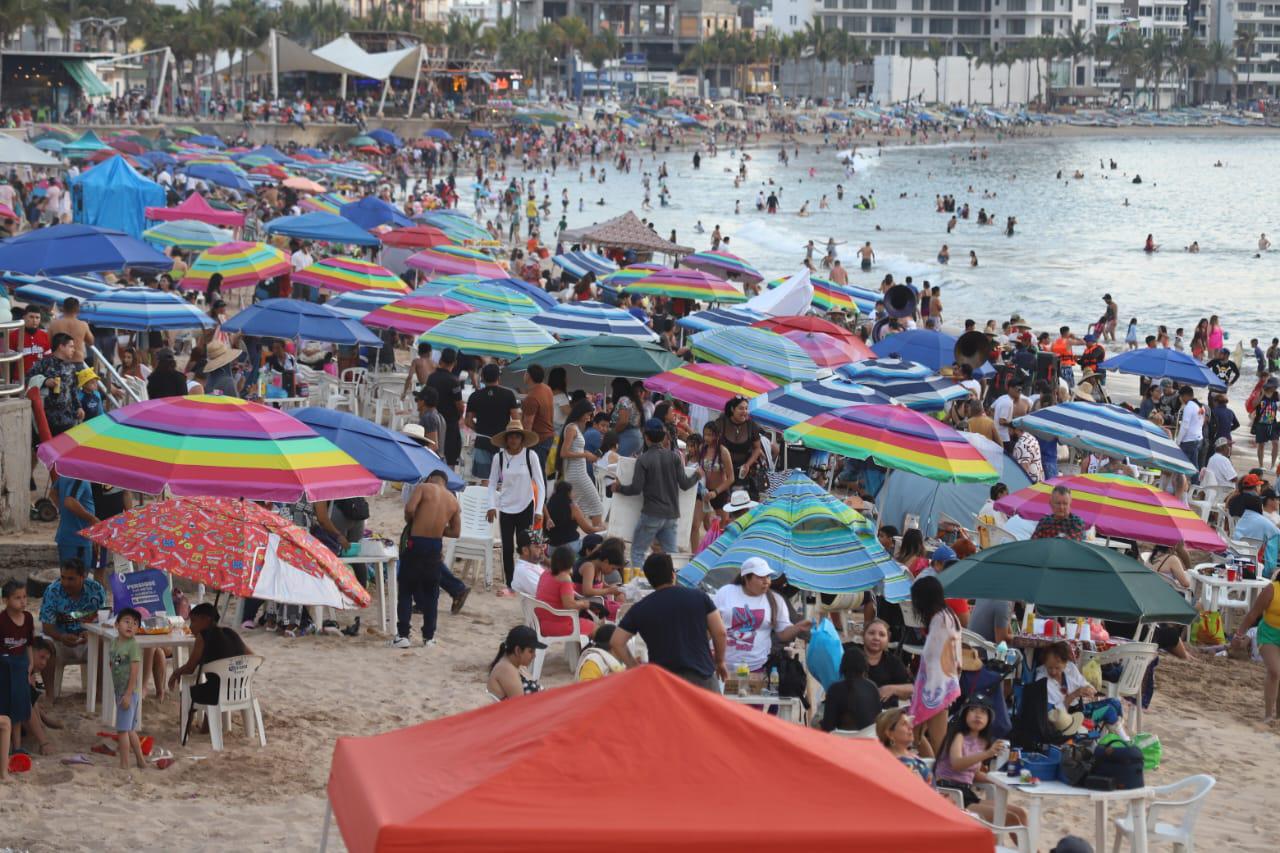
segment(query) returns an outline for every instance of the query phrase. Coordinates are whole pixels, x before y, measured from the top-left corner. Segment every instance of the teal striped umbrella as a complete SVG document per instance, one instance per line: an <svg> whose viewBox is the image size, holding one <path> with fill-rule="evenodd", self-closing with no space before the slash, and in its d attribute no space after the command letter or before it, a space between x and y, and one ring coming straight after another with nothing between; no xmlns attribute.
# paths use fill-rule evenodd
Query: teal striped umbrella
<svg viewBox="0 0 1280 853"><path fill-rule="evenodd" d="M774 332L754 327L730 327L697 333L690 339L694 357L705 361L742 367L783 384L818 379L818 368L810 356L795 342Z"/></svg>
<svg viewBox="0 0 1280 853"><path fill-rule="evenodd" d="M190 249L201 250L232 241L235 237L231 230L220 228L207 223L195 220L176 220L162 223L143 232L143 239L153 244Z"/></svg>
<svg viewBox="0 0 1280 853"><path fill-rule="evenodd" d="M439 295L450 298L474 307L480 311L505 312L519 316L530 317L541 313L542 309L532 298L510 287L486 280L459 284L441 291Z"/></svg>
<svg viewBox="0 0 1280 853"><path fill-rule="evenodd" d="M436 227L452 239L462 243L474 243L484 245L493 245L498 243L485 228L470 218L462 215L440 211L431 211L416 217L414 221Z"/></svg>
<svg viewBox="0 0 1280 853"><path fill-rule="evenodd" d="M686 586L721 586L735 578L744 560L750 557L761 557L776 571L783 573L794 587L824 593L851 593L873 589L883 582L886 599L902 602L910 596L910 576L878 543L873 525L857 512L821 488L801 472L795 471L754 509L733 523L715 542L679 571L679 581Z"/></svg>
<svg viewBox="0 0 1280 853"><path fill-rule="evenodd" d="M524 318L494 311L479 311L444 320L421 335L417 341L429 343L438 350L448 346L471 355L482 355L510 360L539 351L556 343L555 339L546 331Z"/></svg>

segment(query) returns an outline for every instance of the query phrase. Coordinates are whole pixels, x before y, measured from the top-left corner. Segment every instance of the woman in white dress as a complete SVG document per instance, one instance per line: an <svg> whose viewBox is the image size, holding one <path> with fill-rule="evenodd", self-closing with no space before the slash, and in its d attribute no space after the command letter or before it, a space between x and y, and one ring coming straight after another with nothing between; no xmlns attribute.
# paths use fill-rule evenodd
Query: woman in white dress
<svg viewBox="0 0 1280 853"><path fill-rule="evenodd" d="M589 400L582 399L573 404L561 435L560 447L557 458L560 476L573 485L573 492L576 503L594 525L600 525L603 513L602 502L594 482L587 472L586 462L596 462L598 457L585 449L584 431L594 412L594 408Z"/></svg>

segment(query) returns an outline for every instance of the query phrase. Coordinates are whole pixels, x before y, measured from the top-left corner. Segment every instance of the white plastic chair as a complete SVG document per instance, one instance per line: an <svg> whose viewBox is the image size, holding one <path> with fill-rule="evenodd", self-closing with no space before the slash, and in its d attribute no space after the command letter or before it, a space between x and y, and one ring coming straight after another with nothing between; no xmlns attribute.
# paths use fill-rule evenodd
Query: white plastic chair
<svg viewBox="0 0 1280 853"><path fill-rule="evenodd" d="M1103 666L1114 663L1122 666L1119 682L1105 682L1108 697L1133 700L1135 710L1134 727L1131 731L1138 732L1142 730L1142 685L1147 669L1158 654L1158 647L1155 643L1137 642L1130 642L1120 644L1097 655L1098 663Z"/></svg>
<svg viewBox="0 0 1280 853"><path fill-rule="evenodd" d="M517 593L521 603L525 624L534 630L538 640L549 647L555 643L563 644L567 663L572 674L576 672L578 658L581 652L590 642L589 636L582 632L579 620L580 611L558 609L523 593ZM558 616L571 617L574 628L572 633L563 635L547 635L543 633L537 616L539 610ZM548 649L537 649L530 673L535 681L539 679Z"/></svg>
<svg viewBox="0 0 1280 853"><path fill-rule="evenodd" d="M983 637L975 632L967 629L961 629L961 641L963 646L975 649L983 656L984 660L994 660L997 656L995 644L988 641Z"/></svg>
<svg viewBox="0 0 1280 853"><path fill-rule="evenodd" d="M830 733L836 736L851 739L876 739L876 726L873 724L861 730L851 730L835 729Z"/></svg>
<svg viewBox="0 0 1280 853"><path fill-rule="evenodd" d="M337 384L329 388L324 407L336 410L342 408L354 414L360 414L361 402L366 376L365 368L346 368L341 374Z"/></svg>
<svg viewBox="0 0 1280 853"><path fill-rule="evenodd" d="M922 633L926 627L914 608L910 601L904 601L899 604L905 628L914 629ZM907 632L903 632L903 640L899 645L899 649L920 657L923 653L923 645L907 644L905 640Z"/></svg>
<svg viewBox="0 0 1280 853"><path fill-rule="evenodd" d="M1147 834L1150 842L1162 841L1171 843L1175 851L1182 853L1194 853L1194 827L1207 795L1217 782L1212 775L1197 774L1169 785L1153 788L1154 800L1147 809ZM1122 841L1127 840L1132 844L1133 828L1131 817L1126 815L1113 820L1116 830L1113 853L1119 853ZM1159 820L1162 814L1176 810L1183 810L1179 821L1175 823ZM1189 795L1178 799L1168 799L1185 789L1190 789Z"/></svg>
<svg viewBox="0 0 1280 853"><path fill-rule="evenodd" d="M1208 523L1212 514L1216 513L1220 515L1226 513L1222 501L1233 489L1232 485L1202 484L1192 488L1189 496L1188 505L1199 513L1202 520Z"/></svg>
<svg viewBox="0 0 1280 853"><path fill-rule="evenodd" d="M461 530L458 539L445 539L444 564L452 568L455 559L483 562L485 584L491 584L493 577L494 542L499 538L493 524L486 519L488 495L487 487L477 485L466 487L460 497Z"/></svg>
<svg viewBox="0 0 1280 853"><path fill-rule="evenodd" d="M190 691L191 681L186 680L182 686L181 701L181 722L185 726L193 706L207 708L207 712L212 748L219 751L223 749L223 733L224 717L228 731L231 725L230 713L238 711L242 713L242 720L247 736L253 738L256 732L260 745L265 747L266 739L260 704L253 691L253 677L265 659L259 655L245 655L219 660L203 665L203 672L207 675L217 674L219 678L219 696L217 704L205 706L192 702Z"/></svg>

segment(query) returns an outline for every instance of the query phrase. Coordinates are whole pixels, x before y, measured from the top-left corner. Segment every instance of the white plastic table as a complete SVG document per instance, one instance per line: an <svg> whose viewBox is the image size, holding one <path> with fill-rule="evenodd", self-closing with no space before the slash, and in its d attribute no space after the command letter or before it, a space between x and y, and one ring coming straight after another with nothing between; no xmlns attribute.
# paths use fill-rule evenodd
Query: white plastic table
<svg viewBox="0 0 1280 853"><path fill-rule="evenodd" d="M1204 601L1208 610L1219 611L1231 592L1244 592L1243 609L1246 611L1252 606L1257 596L1270 584L1269 580L1261 578L1247 580L1242 577L1234 581L1228 581L1225 577L1201 574L1198 570L1187 572L1197 601ZM1239 607L1234 601L1231 607Z"/></svg>
<svg viewBox="0 0 1280 853"><path fill-rule="evenodd" d="M97 678L94 673L100 669L103 686L102 708L100 716L101 722L108 726L114 725L116 708L113 684L111 678L109 657L105 652L109 643L117 639L118 633L114 627L94 622L83 625L87 634L88 658L86 694L86 710L90 713L94 712L97 699ZM134 637L143 651L152 648L173 648L175 666L180 667L185 663L187 652L194 644L194 636L179 627L166 634L144 634L140 632ZM146 669L141 674L140 693L145 693ZM138 720L141 725L141 706L138 710Z"/></svg>
<svg viewBox="0 0 1280 853"><path fill-rule="evenodd" d="M799 697L783 697L775 695L754 694L740 695L735 692L724 692L725 698L740 704L765 708L778 707L778 718L784 720L795 723L802 723L802 706Z"/></svg>
<svg viewBox="0 0 1280 853"><path fill-rule="evenodd" d="M1040 817L1044 802L1056 799L1089 799L1095 805L1095 851L1107 850L1106 839L1108 825L1107 806L1113 802L1127 803L1134 830L1133 853L1147 853L1147 804L1153 797L1153 789L1147 787L1120 791L1096 791L1067 785L1058 781L1041 781L1032 786L1023 785L999 770L988 774L986 780L994 786L994 824L1006 826L1009 791L1016 791L1028 798L1028 847L1033 851L1039 850Z"/></svg>
<svg viewBox="0 0 1280 853"><path fill-rule="evenodd" d="M379 598L382 615L382 629L385 633L395 622L398 601L397 578L398 549L376 540L363 540L360 544L360 554L339 558L343 563L349 565L372 565L377 573Z"/></svg>

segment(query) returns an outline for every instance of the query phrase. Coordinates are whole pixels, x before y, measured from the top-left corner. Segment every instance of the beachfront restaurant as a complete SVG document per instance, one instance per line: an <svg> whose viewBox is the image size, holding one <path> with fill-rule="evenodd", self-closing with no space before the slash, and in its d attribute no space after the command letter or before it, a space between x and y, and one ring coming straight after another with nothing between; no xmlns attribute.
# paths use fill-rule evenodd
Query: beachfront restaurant
<svg viewBox="0 0 1280 853"><path fill-rule="evenodd" d="M111 58L113 54L95 53L0 50L0 103L11 109L29 109L38 120L59 120L85 99L111 96L111 90L98 76L92 65L98 61Z"/></svg>

